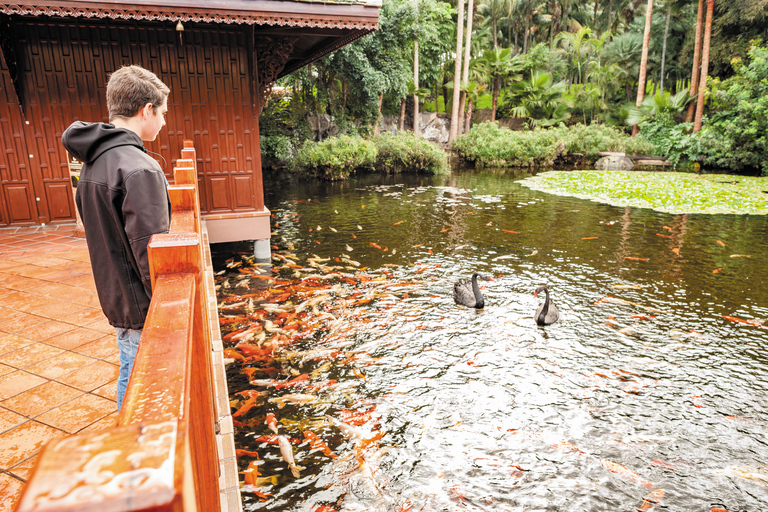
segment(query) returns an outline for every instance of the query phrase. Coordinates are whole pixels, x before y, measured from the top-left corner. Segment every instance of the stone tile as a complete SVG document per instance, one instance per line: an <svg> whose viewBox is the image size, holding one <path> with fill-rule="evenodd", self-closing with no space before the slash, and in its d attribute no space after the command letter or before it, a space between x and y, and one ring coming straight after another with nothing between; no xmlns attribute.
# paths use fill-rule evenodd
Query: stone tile
<svg viewBox="0 0 768 512"><path fill-rule="evenodd" d="M12 335L8 335L0 336L0 356L16 350L20 349L33 343L33 340L28 339L17 335Z"/></svg>
<svg viewBox="0 0 768 512"><path fill-rule="evenodd" d="M115 328L111 325L109 323L106 317L102 317L102 319L90 324L83 326L92 329L97 330L106 334L115 334Z"/></svg>
<svg viewBox="0 0 768 512"><path fill-rule="evenodd" d="M67 320L68 321L83 327L99 321L106 320L106 318L100 308L89 308L79 312Z"/></svg>
<svg viewBox="0 0 768 512"><path fill-rule="evenodd" d="M77 370L82 367L94 362L94 358L69 351L65 351L57 355L26 367L25 371L50 379L56 379Z"/></svg>
<svg viewBox="0 0 768 512"><path fill-rule="evenodd" d="M26 332L24 335L34 341L42 342L50 338L76 329L75 325L55 320L50 320L45 322Z"/></svg>
<svg viewBox="0 0 768 512"><path fill-rule="evenodd" d="M101 309L101 305L99 301L98 295L95 293L89 293L91 294L86 294L76 297L69 298L68 300L75 303L80 304L84 306L93 308L97 309Z"/></svg>
<svg viewBox="0 0 768 512"><path fill-rule="evenodd" d="M114 412L113 412L104 418L82 429L79 433L94 432L103 430L113 428L117 425L118 415L117 406L115 402L114 407Z"/></svg>
<svg viewBox="0 0 768 512"><path fill-rule="evenodd" d="M61 303L61 301L51 297L47 297L29 292L27 300L20 304L15 308L26 313L34 314L46 318L48 312L54 310L57 305Z"/></svg>
<svg viewBox="0 0 768 512"><path fill-rule="evenodd" d="M39 453L34 456L27 459L9 469L12 474L24 480L28 480L30 475L36 464L39 458Z"/></svg>
<svg viewBox="0 0 768 512"><path fill-rule="evenodd" d="M114 380L92 391L92 394L111 400L116 402L116 395L117 379Z"/></svg>
<svg viewBox="0 0 768 512"><path fill-rule="evenodd" d="M44 254L41 255L30 257L26 259L26 263L42 267L46 267L50 268L59 269L65 266L69 263L68 260L53 256Z"/></svg>
<svg viewBox="0 0 768 512"><path fill-rule="evenodd" d="M41 343L33 343L17 350L0 356L0 363L2 363L16 368L21 369L64 352L61 348L56 347Z"/></svg>
<svg viewBox="0 0 768 512"><path fill-rule="evenodd" d="M16 371L0 377L0 400L6 399L45 383L47 379L22 371Z"/></svg>
<svg viewBox="0 0 768 512"><path fill-rule="evenodd" d="M86 288L94 287L94 279L92 275L88 274L86 275L82 275L63 281L64 284Z"/></svg>
<svg viewBox="0 0 768 512"><path fill-rule="evenodd" d="M0 433L4 432L21 424L28 420L27 418L21 415L7 409L0 407Z"/></svg>
<svg viewBox="0 0 768 512"><path fill-rule="evenodd" d="M72 387L88 392L100 387L107 383L117 379L119 375L119 369L116 365L103 361L96 361L56 380L57 381Z"/></svg>
<svg viewBox="0 0 768 512"><path fill-rule="evenodd" d="M68 302L61 302L55 309L46 313L46 318L59 320L70 323L75 323L70 321L70 318L76 317L77 313L86 309L88 309L79 304Z"/></svg>
<svg viewBox="0 0 768 512"><path fill-rule="evenodd" d="M116 410L116 403L109 400L89 394L85 394L44 414L37 417L37 421L41 422L71 434L76 433L88 426L104 418Z"/></svg>
<svg viewBox="0 0 768 512"><path fill-rule="evenodd" d="M16 428L10 430L0 435L0 468L7 469L23 461L36 454L41 450L45 443L52 439L66 435L62 430L50 427L32 419Z"/></svg>
<svg viewBox="0 0 768 512"><path fill-rule="evenodd" d="M0 377L6 375L15 371L17 371L17 369L7 365L0 363Z"/></svg>
<svg viewBox="0 0 768 512"><path fill-rule="evenodd" d="M35 294L55 298L61 300L70 300L71 298L89 294L87 291L80 287L59 283L50 283L43 281L38 281L38 286L32 290Z"/></svg>
<svg viewBox="0 0 768 512"><path fill-rule="evenodd" d="M10 475L4 473L0 473L0 512L11 512L14 508L21 495L24 488L24 482Z"/></svg>
<svg viewBox="0 0 768 512"><path fill-rule="evenodd" d="M78 328L50 338L45 341L45 343L67 350L73 350L81 346L89 343L103 336L103 333L89 329L78 327Z"/></svg>
<svg viewBox="0 0 768 512"><path fill-rule="evenodd" d="M46 383L19 394L13 397L0 402L1 406L7 409L27 417L32 418L44 413L73 399L83 394L83 392L56 382L49 382Z"/></svg>
<svg viewBox="0 0 768 512"><path fill-rule="evenodd" d="M25 313L13 319L0 320L0 330L9 333L15 333L32 328L46 321L46 318L39 316Z"/></svg>
<svg viewBox="0 0 768 512"><path fill-rule="evenodd" d="M74 352L98 359L105 359L112 358L116 356L119 358L119 349L116 341L116 337L114 334L104 336L95 341L92 342L74 349Z"/></svg>

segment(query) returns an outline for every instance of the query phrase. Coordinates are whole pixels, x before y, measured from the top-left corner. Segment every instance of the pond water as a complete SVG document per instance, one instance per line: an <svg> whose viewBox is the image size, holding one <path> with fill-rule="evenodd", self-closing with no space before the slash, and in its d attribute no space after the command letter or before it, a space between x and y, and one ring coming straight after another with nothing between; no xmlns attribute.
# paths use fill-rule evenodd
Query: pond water
<svg viewBox="0 0 768 512"><path fill-rule="evenodd" d="M621 208L528 190L515 182L528 175L510 171L457 172L443 177L370 176L339 183L276 182L266 185L265 199L273 215L273 265L254 265L246 245L224 244L213 247L226 354L233 359L228 372L244 509L279 511L387 511L506 510L511 511L768 510L768 333L761 321L768 317L768 216L670 215L643 209ZM453 283L475 272L491 275L494 281L480 282L486 308L478 311L453 303ZM547 285L561 316L553 325L538 327L532 316L543 299L532 294L539 285ZM296 462L292 472L268 423L272 423Z"/></svg>

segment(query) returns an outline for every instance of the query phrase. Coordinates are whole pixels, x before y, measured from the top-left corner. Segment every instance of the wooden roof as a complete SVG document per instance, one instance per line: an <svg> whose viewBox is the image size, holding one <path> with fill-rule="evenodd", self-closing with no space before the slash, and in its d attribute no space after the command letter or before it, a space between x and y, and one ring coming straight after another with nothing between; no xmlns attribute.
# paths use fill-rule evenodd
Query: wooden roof
<svg viewBox="0 0 768 512"><path fill-rule="evenodd" d="M163 22L244 24L253 26L256 46L260 41L279 42L285 49L282 67L273 74L272 80L290 73L354 41L378 28L378 18L381 0L257 0L208 0L204 2L188 0L136 0L129 2L102 0L57 1L50 0L44 3L31 1L16 3L0 3L0 15L68 17L91 19L138 20ZM193 25L187 25L186 30L194 29Z"/></svg>

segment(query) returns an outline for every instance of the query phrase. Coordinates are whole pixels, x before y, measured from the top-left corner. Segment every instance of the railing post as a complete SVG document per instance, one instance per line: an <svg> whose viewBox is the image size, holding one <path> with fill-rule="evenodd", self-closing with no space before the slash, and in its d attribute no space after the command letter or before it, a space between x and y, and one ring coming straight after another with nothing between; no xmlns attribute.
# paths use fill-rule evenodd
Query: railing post
<svg viewBox="0 0 768 512"><path fill-rule="evenodd" d="M151 276L153 289L158 275L174 273L189 273L194 275L196 283L195 303L197 310L194 319L194 335L191 367L192 375L191 399L189 415L190 446L195 473L195 481L198 494L198 506L201 511L216 511L220 508L218 479L219 475L218 453L215 438L215 424L216 418L213 403L213 385L210 341L208 337L205 297L203 290L204 267L200 237L195 233L173 233L153 236L148 246Z"/></svg>

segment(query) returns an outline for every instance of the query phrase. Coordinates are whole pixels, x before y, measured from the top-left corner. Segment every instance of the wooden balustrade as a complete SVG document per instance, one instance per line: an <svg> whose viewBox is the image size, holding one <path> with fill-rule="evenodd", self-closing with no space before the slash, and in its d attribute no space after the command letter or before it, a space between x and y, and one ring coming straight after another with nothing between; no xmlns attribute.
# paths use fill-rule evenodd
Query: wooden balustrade
<svg viewBox="0 0 768 512"><path fill-rule="evenodd" d="M219 462L216 440L210 325L216 315L212 312L205 291L205 270L194 149L187 140L175 170L176 184L168 187L173 209L171 233L153 236L148 247L153 295L117 426L102 431L75 435L49 442L44 448L15 512L77 511L120 512L127 511L182 512L216 512L220 510L219 481Z"/></svg>

